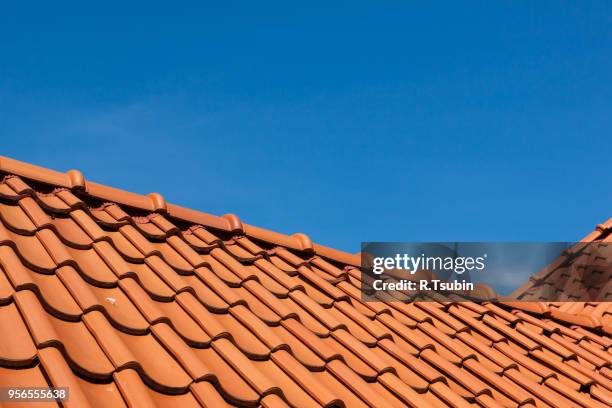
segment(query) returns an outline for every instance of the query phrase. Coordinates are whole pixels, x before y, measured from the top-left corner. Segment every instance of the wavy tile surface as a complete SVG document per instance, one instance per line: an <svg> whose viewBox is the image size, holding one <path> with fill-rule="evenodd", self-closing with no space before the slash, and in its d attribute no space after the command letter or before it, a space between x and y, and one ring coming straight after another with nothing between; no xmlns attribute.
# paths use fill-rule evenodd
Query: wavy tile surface
<svg viewBox="0 0 612 408"><path fill-rule="evenodd" d="M612 303L557 303L517 302L510 304L440 303L367 303L360 301L360 273L355 267L234 232L223 231L174 218L154 209L146 211L92 197L64 187L46 186L15 175L5 175L0 187L0 386L69 386L71 394L66 407L220 407L224 406L303 407L340 406L354 407L535 406L539 407L612 406ZM611 221L589 236L590 240L610 241ZM305 248L309 238L298 236Z"/></svg>

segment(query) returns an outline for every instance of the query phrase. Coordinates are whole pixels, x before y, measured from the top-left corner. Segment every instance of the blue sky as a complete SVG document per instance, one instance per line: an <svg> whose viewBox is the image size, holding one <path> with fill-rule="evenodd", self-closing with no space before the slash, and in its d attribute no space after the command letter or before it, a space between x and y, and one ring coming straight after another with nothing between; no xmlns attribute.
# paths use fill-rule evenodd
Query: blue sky
<svg viewBox="0 0 612 408"><path fill-rule="evenodd" d="M297 6L284 2L230 3L226 5L110 4L61 3L4 5L0 18L0 154L60 170L81 169L88 179L141 193L159 191L169 201L215 214L236 213L246 222L285 233L305 232L315 241L353 252L359 250L360 241L493 240L563 241L580 239L611 215L612 191L609 180L612 164L612 16L611 3L524 2L432 3L427 6L397 2L376 8L373 2L319 3Z"/></svg>

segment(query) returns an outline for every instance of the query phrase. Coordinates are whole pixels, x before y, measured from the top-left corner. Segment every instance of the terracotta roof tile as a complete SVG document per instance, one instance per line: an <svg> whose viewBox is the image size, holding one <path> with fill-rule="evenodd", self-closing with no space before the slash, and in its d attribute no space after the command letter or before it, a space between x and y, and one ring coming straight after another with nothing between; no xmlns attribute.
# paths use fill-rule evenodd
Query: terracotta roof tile
<svg viewBox="0 0 612 408"><path fill-rule="evenodd" d="M36 227L32 221L21 207L21 206L10 203L0 203L0 217L7 228L21 234L33 234L36 229Z"/></svg>
<svg viewBox="0 0 612 408"><path fill-rule="evenodd" d="M40 362L45 372L48 376L52 385L56 387L68 387L70 394L66 405L70 407L90 407L92 406L82 388L77 385L78 383L77 377L73 375L71 370L61 353L55 348L49 347L39 350L38 354Z"/></svg>
<svg viewBox="0 0 612 408"><path fill-rule="evenodd" d="M245 355L254 360L264 360L269 358L271 351L259 338L237 319L233 316L228 314L220 314L214 316L222 325L225 331L222 335L231 340Z"/></svg>
<svg viewBox="0 0 612 408"><path fill-rule="evenodd" d="M125 265L125 269L116 269L120 265L110 266L119 277L131 277L137 281L152 299L159 300L170 300L174 297L175 293L170 286L165 283L147 264L132 264L128 266L127 264L123 263Z"/></svg>
<svg viewBox="0 0 612 408"><path fill-rule="evenodd" d="M51 386L45 377L40 367L40 363L30 368L24 368L17 370L10 368L0 367L0 387L14 388L33 387L40 387L45 388ZM58 404L55 402L41 402L43 401L37 403L37 407L48 408L52 407L57 408ZM21 403L19 402L13 402L10 406L21 408L28 408L32 405L28 402Z"/></svg>
<svg viewBox="0 0 612 408"><path fill-rule="evenodd" d="M60 349L76 371L94 378L104 378L109 376L113 370L111 364L95 339L82 321L74 322L64 321L46 313L40 304L35 294L28 290L18 291L14 296L15 302L21 312L36 345L39 349L51 346Z"/></svg>
<svg viewBox="0 0 612 408"><path fill-rule="evenodd" d="M84 279L96 285L104 287L111 287L117 284L117 277L103 260L96 249L85 249L87 250L76 249L68 247L67 250L71 258L75 263L73 264L79 271Z"/></svg>
<svg viewBox="0 0 612 408"><path fill-rule="evenodd" d="M282 407L331 406L609 406L612 399L612 306L605 303L573 302L568 303L514 302L505 304L362 302L358 257L315 244L304 234L286 236L242 223L236 216L217 217L166 203L161 195L139 196L86 181L80 172L59 173L0 157L0 171L7 175L0 183L0 332L0 386L70 386L70 401L63 406L197 407L246 406ZM608 238L610 230L605 223L587 237L590 241ZM600 292L605 282L593 281ZM41 183L51 186L40 191Z"/></svg>
<svg viewBox="0 0 612 408"><path fill-rule="evenodd" d="M14 303L3 306L0 306L0 332L4 334L0 338L0 360L3 366L16 367L29 365L35 360L37 351L35 345L19 312Z"/></svg>

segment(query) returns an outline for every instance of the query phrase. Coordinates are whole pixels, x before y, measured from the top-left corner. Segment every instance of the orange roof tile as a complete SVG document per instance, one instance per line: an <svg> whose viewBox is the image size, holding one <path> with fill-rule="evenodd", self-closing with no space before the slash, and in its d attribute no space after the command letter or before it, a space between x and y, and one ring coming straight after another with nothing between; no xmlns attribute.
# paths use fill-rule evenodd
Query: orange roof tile
<svg viewBox="0 0 612 408"><path fill-rule="evenodd" d="M302 234L287 236L244 224L235 215L217 217L167 203L159 193L143 196L91 183L78 170L60 173L0 157L0 386L69 386L71 399L63 405L76 407L257 406L269 407L374 406L457 406L612 406L612 303L567 302L563 303L513 302L508 304L361 302L357 256L318 245ZM612 219L596 228L586 239L610 241Z"/></svg>

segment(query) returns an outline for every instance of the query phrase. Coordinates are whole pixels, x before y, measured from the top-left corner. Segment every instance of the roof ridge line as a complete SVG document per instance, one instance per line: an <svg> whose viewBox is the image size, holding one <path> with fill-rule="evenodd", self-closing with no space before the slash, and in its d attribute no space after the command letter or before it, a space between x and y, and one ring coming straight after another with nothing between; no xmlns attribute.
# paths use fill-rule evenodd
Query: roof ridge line
<svg viewBox="0 0 612 408"><path fill-rule="evenodd" d="M155 193L144 195L93 182L86 179L82 171L71 169L64 173L4 156L0 156L0 171L10 174L14 174L35 181L80 192L104 201L110 201L137 209L165 214L181 220L228 232L244 234L255 239L276 245L281 245L297 251L309 254L316 254L334 261L355 266L360 266L360 258L359 253L353 254L315 243L306 234L300 233L287 235L259 227L243 223L237 215L229 214L218 216L167 202L161 194Z"/></svg>

